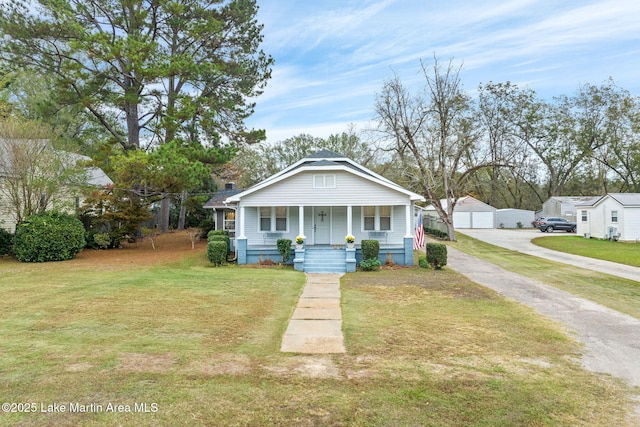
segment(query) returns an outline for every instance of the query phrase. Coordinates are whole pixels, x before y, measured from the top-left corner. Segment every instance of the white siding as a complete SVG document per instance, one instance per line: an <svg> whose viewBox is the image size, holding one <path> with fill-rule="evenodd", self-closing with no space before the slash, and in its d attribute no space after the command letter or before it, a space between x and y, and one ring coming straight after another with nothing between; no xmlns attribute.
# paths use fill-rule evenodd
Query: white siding
<svg viewBox="0 0 640 427"><path fill-rule="evenodd" d="M625 219L624 226L624 236L621 236L621 239L626 240L630 240L640 241L640 207L629 207L625 209L624 214Z"/></svg>
<svg viewBox="0 0 640 427"><path fill-rule="evenodd" d="M241 202L245 206L267 206L276 205L297 206L302 205L306 206L371 205L392 205L409 203L408 196L400 192L344 171L336 171L336 188L313 188L313 172L302 172L287 179L276 183L243 197Z"/></svg>

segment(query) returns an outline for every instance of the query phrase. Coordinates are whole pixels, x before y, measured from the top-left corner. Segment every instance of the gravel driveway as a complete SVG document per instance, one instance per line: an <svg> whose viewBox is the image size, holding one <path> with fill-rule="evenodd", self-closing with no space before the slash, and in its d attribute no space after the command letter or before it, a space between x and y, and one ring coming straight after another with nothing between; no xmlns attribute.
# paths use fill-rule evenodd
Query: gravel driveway
<svg viewBox="0 0 640 427"><path fill-rule="evenodd" d="M582 361L584 367L592 371L607 373L626 380L634 386L640 386L640 320L571 294L511 272L450 247L448 247L448 266L466 276L475 282L492 289L507 297L533 308L540 313L564 324L584 346ZM600 262L577 256L563 254L538 247L529 242L531 238L540 236L540 231L518 230L459 230L462 233L493 244L537 256L622 276L640 281L640 269L609 262ZM635 409L640 417L640 404ZM544 234L563 236L565 233Z"/></svg>

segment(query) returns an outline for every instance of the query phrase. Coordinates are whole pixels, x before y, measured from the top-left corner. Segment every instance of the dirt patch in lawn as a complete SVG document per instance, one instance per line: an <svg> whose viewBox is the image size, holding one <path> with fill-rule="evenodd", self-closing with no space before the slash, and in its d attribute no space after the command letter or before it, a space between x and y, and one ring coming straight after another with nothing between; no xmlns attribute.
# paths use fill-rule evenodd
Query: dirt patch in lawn
<svg viewBox="0 0 640 427"><path fill-rule="evenodd" d="M160 373L168 371L173 365L175 360L173 356L165 354L155 355L139 353L127 353L119 356L119 369L128 372L149 372Z"/></svg>
<svg viewBox="0 0 640 427"><path fill-rule="evenodd" d="M121 248L116 249L100 250L85 249L78 254L76 258L67 262L79 267L88 266L99 268L121 268L128 265L137 267L145 265L152 265L178 261L183 258L194 254L194 251L201 254L206 250L206 239L202 239L194 244L193 250L192 245L188 231L174 231L157 236L154 240L155 250L149 239L143 239L135 243L127 243Z"/></svg>

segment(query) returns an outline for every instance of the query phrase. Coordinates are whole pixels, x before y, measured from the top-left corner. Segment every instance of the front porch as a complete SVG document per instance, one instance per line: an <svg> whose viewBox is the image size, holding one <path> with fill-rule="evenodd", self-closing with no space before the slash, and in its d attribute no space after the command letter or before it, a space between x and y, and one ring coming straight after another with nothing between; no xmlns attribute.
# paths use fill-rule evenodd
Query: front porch
<svg viewBox="0 0 640 427"><path fill-rule="evenodd" d="M300 250L292 246L291 255L291 262L296 270L308 273L336 273L355 272L357 266L363 260L362 251L359 244L350 249L343 245L304 245ZM238 239L238 264L259 264L267 262L281 262L281 257L275 245L255 245L247 246L247 239ZM380 249L378 258L381 264L391 263L401 265L413 265L413 237L404 238L404 245L380 243Z"/></svg>

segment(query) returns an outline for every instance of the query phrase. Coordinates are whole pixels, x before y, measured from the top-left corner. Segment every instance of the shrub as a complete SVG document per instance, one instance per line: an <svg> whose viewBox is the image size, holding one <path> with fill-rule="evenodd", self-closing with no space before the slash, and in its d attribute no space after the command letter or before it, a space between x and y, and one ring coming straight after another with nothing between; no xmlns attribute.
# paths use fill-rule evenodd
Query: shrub
<svg viewBox="0 0 640 427"><path fill-rule="evenodd" d="M441 239L446 240L448 239L448 233L434 228L424 227L425 233L430 235Z"/></svg>
<svg viewBox="0 0 640 427"><path fill-rule="evenodd" d="M522 229L523 227L523 223L521 222L517 222L516 225L518 229Z"/></svg>
<svg viewBox="0 0 640 427"><path fill-rule="evenodd" d="M10 255L13 251L13 234L2 228L0 228L0 255Z"/></svg>
<svg viewBox="0 0 640 427"><path fill-rule="evenodd" d="M427 258L423 256L421 256L418 262L420 267L423 268L428 268L430 267L427 261Z"/></svg>
<svg viewBox="0 0 640 427"><path fill-rule="evenodd" d="M201 237L208 237L208 233L215 228L215 221L212 219L204 219L198 224L197 228L200 228L202 231Z"/></svg>
<svg viewBox="0 0 640 427"><path fill-rule="evenodd" d="M209 234L208 242L219 241L224 242L226 246L227 252L227 254L231 252L231 244L230 239L228 235L216 234Z"/></svg>
<svg viewBox="0 0 640 427"><path fill-rule="evenodd" d="M365 260L378 259L379 251L379 240L361 240L361 244L363 259Z"/></svg>
<svg viewBox="0 0 640 427"><path fill-rule="evenodd" d="M207 234L207 238L208 240L213 236L229 236L229 234L228 230L209 230Z"/></svg>
<svg viewBox="0 0 640 427"><path fill-rule="evenodd" d="M227 255L227 246L226 242L222 241L209 241L207 245L207 256L210 262L217 266L225 263Z"/></svg>
<svg viewBox="0 0 640 427"><path fill-rule="evenodd" d="M291 257L291 249L292 241L289 239L278 239L277 242L277 247L278 251L282 257L282 261L283 263L287 263Z"/></svg>
<svg viewBox="0 0 640 427"><path fill-rule="evenodd" d="M381 264L378 258L374 259L364 259L360 264L361 269L365 271L373 271L379 269Z"/></svg>
<svg viewBox="0 0 640 427"><path fill-rule="evenodd" d="M437 269L441 268L447 264L447 249L446 245L439 243L427 243L426 248L426 258L427 262L432 268Z"/></svg>
<svg viewBox="0 0 640 427"><path fill-rule="evenodd" d="M20 262L35 262L58 261L71 259L85 247L85 231L81 221L71 215L53 212L29 216L17 227L14 242L15 255Z"/></svg>
<svg viewBox="0 0 640 427"><path fill-rule="evenodd" d="M102 249L106 249L110 247L111 243L111 238L108 233L97 233L93 234L93 240L98 247Z"/></svg>

